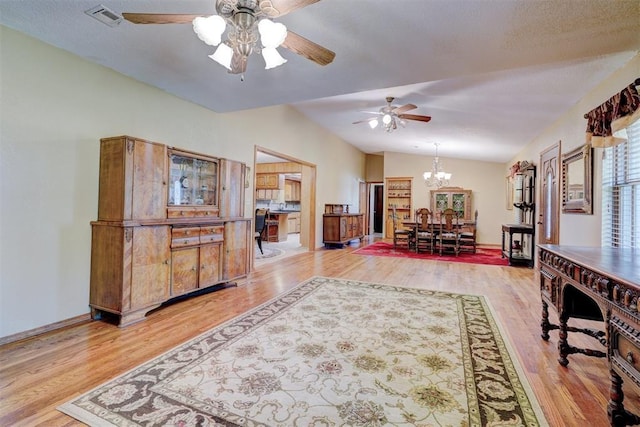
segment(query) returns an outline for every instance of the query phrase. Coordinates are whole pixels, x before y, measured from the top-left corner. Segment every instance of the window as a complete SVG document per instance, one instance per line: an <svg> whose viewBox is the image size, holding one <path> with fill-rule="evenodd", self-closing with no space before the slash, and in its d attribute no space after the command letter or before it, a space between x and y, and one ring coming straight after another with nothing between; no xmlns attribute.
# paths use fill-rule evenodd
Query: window
<svg viewBox="0 0 640 427"><path fill-rule="evenodd" d="M640 120L637 120L626 129L628 142L604 149L603 167L602 192L603 211L602 220L602 246L611 247L627 247L640 248Z"/></svg>

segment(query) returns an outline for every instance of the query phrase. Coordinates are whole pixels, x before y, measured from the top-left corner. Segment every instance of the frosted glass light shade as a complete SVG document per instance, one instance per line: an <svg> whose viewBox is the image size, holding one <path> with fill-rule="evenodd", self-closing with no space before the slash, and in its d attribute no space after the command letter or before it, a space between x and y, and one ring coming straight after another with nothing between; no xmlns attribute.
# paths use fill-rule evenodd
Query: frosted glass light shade
<svg viewBox="0 0 640 427"><path fill-rule="evenodd" d="M389 125L387 124L391 123L392 118L391 115L387 114L385 114L382 119L382 121L385 125Z"/></svg>
<svg viewBox="0 0 640 427"><path fill-rule="evenodd" d="M262 55L265 61L265 69L269 69L274 68L283 64L288 61L282 57L276 49L275 47L271 48L264 47L262 50Z"/></svg>
<svg viewBox="0 0 640 427"><path fill-rule="evenodd" d="M369 121L368 122L368 123L371 129L375 129L378 125L379 123L377 119L373 119Z"/></svg>
<svg viewBox="0 0 640 427"><path fill-rule="evenodd" d="M261 41L263 46L267 48L276 48L282 44L286 38L287 32L286 26L280 23L275 23L268 19L262 19L258 24L258 28L260 35Z"/></svg>
<svg viewBox="0 0 640 427"><path fill-rule="evenodd" d="M225 44L221 44L212 55L208 55L211 59L215 61L229 70L231 70L231 63L233 55L233 49Z"/></svg>
<svg viewBox="0 0 640 427"><path fill-rule="evenodd" d="M214 15L207 17L196 17L193 21L193 29L200 40L209 45L213 46L217 46L220 44L222 35L224 33L226 26L224 19L218 15Z"/></svg>

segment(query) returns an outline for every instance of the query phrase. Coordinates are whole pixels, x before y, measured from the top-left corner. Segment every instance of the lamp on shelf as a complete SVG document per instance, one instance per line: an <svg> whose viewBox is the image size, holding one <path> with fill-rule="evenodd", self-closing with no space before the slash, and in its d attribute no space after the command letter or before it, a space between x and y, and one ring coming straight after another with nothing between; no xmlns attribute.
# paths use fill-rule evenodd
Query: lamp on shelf
<svg viewBox="0 0 640 427"><path fill-rule="evenodd" d="M431 187L436 187L438 188L449 185L449 181L453 175L444 171L441 168L438 155L438 147L439 143L434 143L436 150L436 154L433 161L432 167L432 171L428 172L424 172L423 177L427 185Z"/></svg>

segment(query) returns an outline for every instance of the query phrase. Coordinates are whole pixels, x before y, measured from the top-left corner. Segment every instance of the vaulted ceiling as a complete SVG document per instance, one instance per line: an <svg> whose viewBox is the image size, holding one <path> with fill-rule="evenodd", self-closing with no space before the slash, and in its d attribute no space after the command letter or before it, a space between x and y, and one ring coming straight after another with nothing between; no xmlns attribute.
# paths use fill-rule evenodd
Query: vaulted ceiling
<svg viewBox="0 0 640 427"><path fill-rule="evenodd" d="M446 0L321 0L276 19L292 31L335 52L335 61L323 67L284 48L278 49L288 62L277 68L265 71L261 56L252 54L243 81L207 57L215 50L198 39L190 24L138 25L125 21L111 28L84 13L100 3L116 14L125 12L215 14L215 0L1 0L0 23L219 113L287 104L368 154L389 151L432 155L437 141L441 156L505 162L606 77L629 61L640 49L640 0ZM395 106L413 102L418 108L410 112L433 117L429 123L411 121L391 134L355 122L372 116L368 112L384 107L386 96L396 97ZM277 7L289 0L270 0Z"/></svg>

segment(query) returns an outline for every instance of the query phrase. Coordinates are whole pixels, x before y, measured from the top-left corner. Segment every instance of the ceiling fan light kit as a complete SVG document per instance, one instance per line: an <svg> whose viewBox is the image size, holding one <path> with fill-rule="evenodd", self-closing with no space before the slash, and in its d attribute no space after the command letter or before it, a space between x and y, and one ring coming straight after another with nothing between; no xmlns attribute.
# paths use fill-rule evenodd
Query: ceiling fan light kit
<svg viewBox="0 0 640 427"><path fill-rule="evenodd" d="M199 39L203 41L206 45L217 46L222 42L222 35L226 28L226 24L223 18L218 15L213 15L208 17L196 17L193 21L193 29Z"/></svg>
<svg viewBox="0 0 640 427"><path fill-rule="evenodd" d="M333 61L335 53L294 33L288 31L283 24L273 22L270 18L280 17L294 10L313 4L320 0L216 0L216 15L206 17L199 15L139 13L122 13L124 19L135 24L147 24L192 23L194 31L200 40L209 45L218 47L214 53L208 56L234 74L243 74L246 70L248 58L253 52L260 53L265 61L265 69L271 69L287 62L276 49L281 46L321 65L327 65ZM227 31L227 39L223 40L224 31Z"/></svg>
<svg viewBox="0 0 640 427"><path fill-rule="evenodd" d="M391 132L397 129L398 125L405 128L406 120L411 120L427 122L431 120L430 116L417 115L413 114L405 114L405 112L418 108L415 104L407 104L398 107L391 105L395 97L386 97L387 105L384 107L380 108L378 112L371 112L371 114L375 114L378 116L371 119L361 120L352 123L355 124L366 122L368 123L371 129L375 129L382 121L382 129L387 132Z"/></svg>

